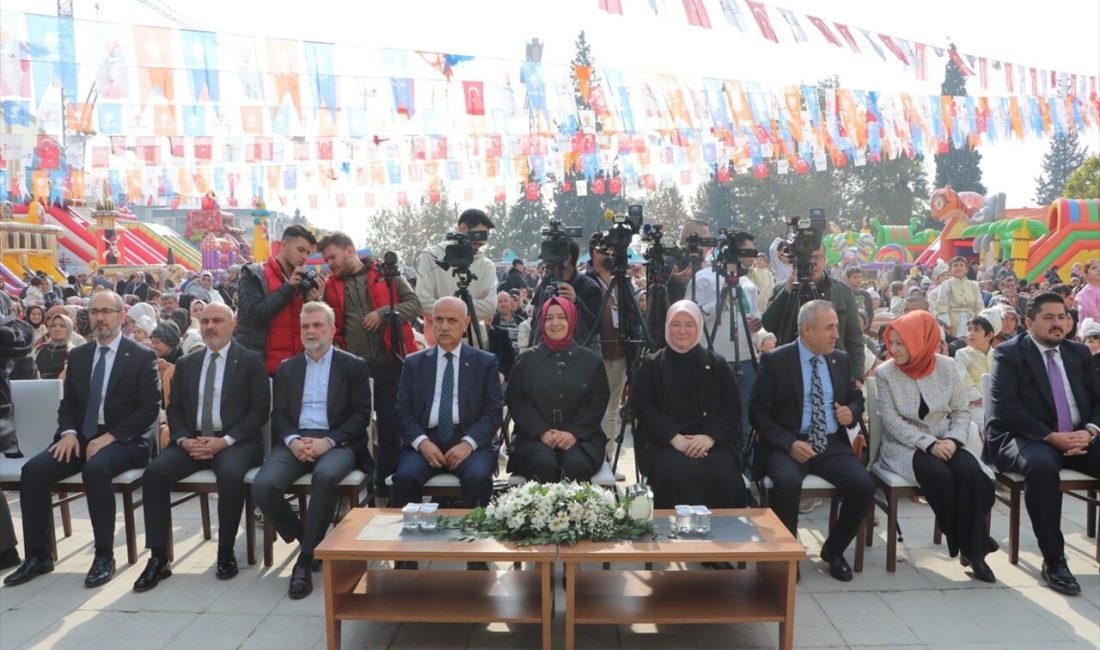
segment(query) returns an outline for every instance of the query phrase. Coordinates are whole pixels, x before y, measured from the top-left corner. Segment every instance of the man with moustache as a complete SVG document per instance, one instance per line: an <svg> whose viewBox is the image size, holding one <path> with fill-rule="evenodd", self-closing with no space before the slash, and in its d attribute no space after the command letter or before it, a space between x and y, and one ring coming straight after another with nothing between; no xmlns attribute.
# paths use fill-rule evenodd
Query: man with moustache
<svg viewBox="0 0 1100 650"><path fill-rule="evenodd" d="M260 464L263 454L262 426L269 419L270 393L262 355L231 342L235 321L232 310L224 304L209 304L200 316L200 329L206 349L185 356L176 363L168 412L170 443L150 464L144 473L143 496L147 546L152 555L133 589L140 592L155 588L160 580L172 576L167 553L171 532L171 488L178 481L200 470L213 469L217 481L219 533L216 577L223 580L232 578L239 573L233 549L246 497L244 478L250 468Z"/></svg>
<svg viewBox="0 0 1100 650"><path fill-rule="evenodd" d="M1041 575L1051 590L1068 595L1080 594L1080 586L1066 563L1061 523L1060 469L1067 468L1100 478L1100 378L1088 347L1065 337L1072 324L1064 300L1055 292L1042 292L1029 303L1026 322L1029 333L1012 338L996 347L991 392L991 414L987 426L986 460L994 462L999 470L1023 473L1026 482L1025 503L1043 558Z"/></svg>
<svg viewBox="0 0 1100 650"><path fill-rule="evenodd" d="M335 316L331 307L321 302L308 302L302 308L300 318L301 341L305 351L283 362L275 378L272 426L273 449L255 478L251 493L264 515L286 542L299 541L300 553L292 573L288 593L291 599L304 598L312 592L313 550L323 538L337 508L339 483L357 467L368 473L374 468L367 444L366 429L370 421L371 409L368 366L364 360L332 346L335 330ZM312 472L311 494L303 523L284 498L289 485L307 472Z"/></svg>
<svg viewBox="0 0 1100 650"><path fill-rule="evenodd" d="M114 576L116 566L113 555L116 502L111 479L127 470L146 466L149 454L145 436L158 417L161 392L154 351L121 335L124 301L115 291L102 290L91 299L88 310L95 340L69 352L62 400L58 411L59 425L52 446L29 460L21 469L20 494L26 556L20 568L3 580L7 586L22 584L54 569L51 547L52 508L50 488L58 481L81 471L94 536L94 560L84 582L86 587L102 586Z"/></svg>

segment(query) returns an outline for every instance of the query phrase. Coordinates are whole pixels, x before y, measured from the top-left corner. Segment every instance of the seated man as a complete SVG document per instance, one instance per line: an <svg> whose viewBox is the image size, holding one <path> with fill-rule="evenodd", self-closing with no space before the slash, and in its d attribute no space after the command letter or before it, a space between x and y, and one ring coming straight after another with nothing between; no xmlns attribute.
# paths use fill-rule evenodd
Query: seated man
<svg viewBox="0 0 1100 650"><path fill-rule="evenodd" d="M846 582L852 580L852 571L843 556L872 504L874 487L870 476L852 450L846 428L859 420L863 410L862 392L851 377L848 354L834 348L838 337L838 316L828 301L813 300L800 307L797 321L798 339L763 355L750 406L750 422L761 437L766 473L774 481L769 496L772 508L791 533L797 536L798 503L803 479L809 472L818 475L835 486L842 503L837 521L821 552L834 578Z"/></svg>
<svg viewBox="0 0 1100 650"><path fill-rule="evenodd" d="M423 484L440 472L451 472L459 478L465 506L471 508L487 505L490 500L498 450L494 444L494 437L501 423L503 401L495 355L461 343L470 320L465 303L455 297L444 297L436 301L433 310L436 345L407 358L402 371L396 406L404 443L393 482L393 505L398 508L410 502L420 503Z"/></svg>
<svg viewBox="0 0 1100 650"><path fill-rule="evenodd" d="M312 590L313 550L323 538L337 508L337 486L356 466L368 473L374 468L367 444L367 431L371 410L368 369L365 360L331 346L335 331L335 314L325 303L311 302L303 306L300 317L301 340L305 350L282 363L275 377L272 422L273 449L256 476L253 486L253 497L263 513L286 542L299 541L300 553L291 577L288 594L293 599L305 598ZM303 523L283 497L290 485L307 472L312 472L311 495Z"/></svg>
<svg viewBox="0 0 1100 650"><path fill-rule="evenodd" d="M94 535L95 558L83 584L93 588L109 582L115 571L113 552L116 502L111 480L126 470L143 467L148 461L148 445L144 436L157 421L161 394L155 352L121 335L124 302L118 294L104 288L92 298L88 311L95 340L72 350L68 358L63 397L58 412L59 426L52 445L22 466L20 496L26 556L20 568L4 579L5 585L17 585L54 570L51 549L52 508L50 487L60 480L81 471Z"/></svg>
<svg viewBox="0 0 1100 650"><path fill-rule="evenodd" d="M201 469L212 469L217 479L219 534L216 577L224 580L238 575L234 545L246 497L244 478L249 469L262 463L264 448L260 430L269 417L271 399L263 356L231 341L235 320L232 310L224 304L212 304L205 307L199 319L205 350L186 355L176 363L172 379L172 396L168 408L170 443L150 464L144 473L143 496L147 546L152 553L146 567L133 586L135 591L148 591L171 574L167 551L171 533L171 488L178 481Z"/></svg>
<svg viewBox="0 0 1100 650"><path fill-rule="evenodd" d="M1100 478L1100 388L1097 370L1087 346L1066 339L1072 323L1063 299L1053 291L1035 295L1028 308L1027 321L1028 334L1012 338L995 348L991 394L991 405L987 405L987 461L991 461L1002 471L1023 473L1026 482L1025 503L1043 556L1042 577L1053 591L1069 595L1080 594L1080 586L1066 564L1061 523L1060 469L1067 467Z"/></svg>

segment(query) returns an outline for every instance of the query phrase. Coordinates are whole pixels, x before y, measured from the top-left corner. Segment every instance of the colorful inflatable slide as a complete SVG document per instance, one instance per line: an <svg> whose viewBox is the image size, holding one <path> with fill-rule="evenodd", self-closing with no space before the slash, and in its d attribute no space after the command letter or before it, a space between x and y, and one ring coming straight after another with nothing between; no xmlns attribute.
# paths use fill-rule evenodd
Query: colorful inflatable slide
<svg viewBox="0 0 1100 650"><path fill-rule="evenodd" d="M1047 269L1057 265L1059 275L1063 281L1068 281L1071 268L1075 263L1084 263L1100 256L1100 199L1059 199L1051 205L1047 214L1048 234L1037 238L1029 247L1025 277L1027 282L1039 281Z"/></svg>

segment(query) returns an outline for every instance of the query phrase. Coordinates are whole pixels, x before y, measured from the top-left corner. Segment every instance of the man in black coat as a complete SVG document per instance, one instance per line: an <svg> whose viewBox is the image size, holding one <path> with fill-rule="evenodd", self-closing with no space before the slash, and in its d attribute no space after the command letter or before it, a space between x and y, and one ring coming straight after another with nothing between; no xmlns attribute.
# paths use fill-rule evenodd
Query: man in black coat
<svg viewBox="0 0 1100 650"><path fill-rule="evenodd" d="M357 466L368 474L374 467L367 445L367 429L371 414L369 371L366 361L332 346L335 330L335 313L325 303L311 302L303 306L300 317L301 339L306 351L282 362L275 379L272 425L273 449L255 478L252 493L261 510L286 542L300 541L300 553L291 577L288 593L292 599L304 598L312 592L313 550L324 537L338 505L337 486ZM303 523L283 498L289 485L307 472L312 472L311 495Z"/></svg>
<svg viewBox="0 0 1100 650"><path fill-rule="evenodd" d="M864 405L862 392L850 375L848 354L835 348L839 336L837 314L828 301L814 300L803 305L798 314L799 337L795 342L779 347L763 356L750 404L750 422L761 437L765 454L766 475L774 482L769 494L771 507L791 532L797 536L798 503L803 479L809 472L818 475L835 486L842 503L837 521L822 549L821 556L830 566L830 574L837 580L850 582L853 573L842 555L854 538L873 501L874 487L870 476L852 450L846 429L861 418Z"/></svg>
<svg viewBox="0 0 1100 650"><path fill-rule="evenodd" d="M70 351L54 444L30 460L22 467L20 489L26 558L18 570L4 579L7 586L21 584L53 570L50 529L53 524L50 488L58 481L81 471L94 535L95 558L85 580L85 586L94 587L107 583L115 573L114 551L115 499L111 479L127 470L146 466L149 454L145 435L154 426L159 410L161 392L155 352L121 335L124 302L117 293L107 290L95 294L88 308L95 340Z"/></svg>
<svg viewBox="0 0 1100 650"><path fill-rule="evenodd" d="M9 377L13 361L28 356L34 340L34 329L29 323L11 315L11 300L6 292L0 291L0 453L14 457L21 456L16 435L11 385ZM20 564L14 527L6 499L0 493L0 571Z"/></svg>
<svg viewBox="0 0 1100 650"><path fill-rule="evenodd" d="M262 463L264 447L261 430L270 413L270 389L262 355L230 341L235 323L232 310L224 304L209 304L200 315L200 326L205 348L181 358L175 365L168 415L170 443L150 464L144 473L143 496L147 545L152 557L133 587L135 591L147 591L171 575L167 553L171 532L171 487L178 481L200 470L213 469L217 481L219 536L216 578L230 579L238 573L234 552L234 545L246 497L244 478L249 469Z"/></svg>
<svg viewBox="0 0 1100 650"><path fill-rule="evenodd" d="M1025 503L1043 556L1042 575L1050 588L1060 593L1072 595L1080 592L1080 587L1065 561L1061 519L1060 469L1067 467L1100 478L1100 381L1094 361L1086 346L1069 340L1066 335L1072 324L1063 299L1054 292L1043 292L1034 297L1029 306L1027 317L1028 334L1014 337L996 348L991 391L991 416L987 425L986 460L995 463L999 470L1022 473L1026 480Z"/></svg>

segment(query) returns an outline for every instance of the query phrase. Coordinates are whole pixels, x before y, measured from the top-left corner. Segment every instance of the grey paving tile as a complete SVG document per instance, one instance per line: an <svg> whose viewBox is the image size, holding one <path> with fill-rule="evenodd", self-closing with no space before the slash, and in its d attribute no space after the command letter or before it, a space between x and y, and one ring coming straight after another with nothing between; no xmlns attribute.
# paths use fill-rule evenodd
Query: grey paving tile
<svg viewBox="0 0 1100 650"><path fill-rule="evenodd" d="M263 616L254 614L208 612L197 616L166 646L166 650L191 650L198 648L205 650L231 650L240 647L250 636L256 628L263 624L265 620Z"/></svg>
<svg viewBox="0 0 1100 650"><path fill-rule="evenodd" d="M213 601L208 610L229 613L246 613L268 615L286 595L289 577L283 578L273 573L259 575L242 573L232 580L228 581L230 588Z"/></svg>
<svg viewBox="0 0 1100 650"><path fill-rule="evenodd" d="M57 624L67 612L63 610L43 610L16 609L4 611L0 616L0 647L13 649L19 647L27 641L45 631L49 626Z"/></svg>
<svg viewBox="0 0 1100 650"><path fill-rule="evenodd" d="M352 648L371 649L390 648L394 637L400 624L391 622L343 621L342 626L342 642L345 647ZM326 638L323 636L313 647L318 650L327 650Z"/></svg>
<svg viewBox="0 0 1100 650"><path fill-rule="evenodd" d="M851 645L868 645L872 644L895 645L911 645L921 643L909 627L896 614L878 594L867 592L838 592L826 594L814 594L813 597L842 636L844 642Z"/></svg>
<svg viewBox="0 0 1100 650"><path fill-rule="evenodd" d="M270 650L274 648L310 648L325 636L325 622L323 617L289 616L268 616L253 631L251 635L240 645L241 650Z"/></svg>
<svg viewBox="0 0 1100 650"><path fill-rule="evenodd" d="M109 648L120 650L145 650L167 646L194 617L190 614L145 612L141 614L83 610L66 616L57 629L50 629L31 640L27 647L82 650Z"/></svg>

